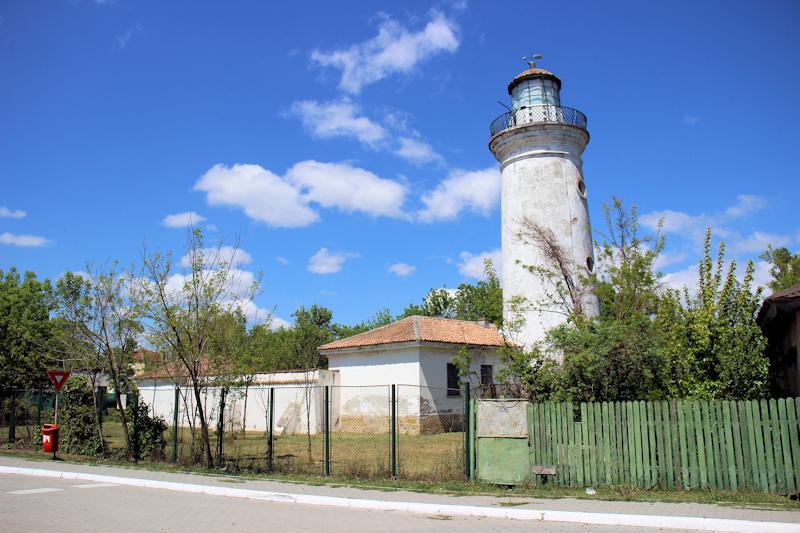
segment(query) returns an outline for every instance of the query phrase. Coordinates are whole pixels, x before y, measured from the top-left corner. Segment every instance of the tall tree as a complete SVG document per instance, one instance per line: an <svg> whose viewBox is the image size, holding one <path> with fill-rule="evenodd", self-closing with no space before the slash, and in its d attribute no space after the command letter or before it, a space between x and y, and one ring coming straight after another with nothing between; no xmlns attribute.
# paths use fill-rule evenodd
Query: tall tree
<svg viewBox="0 0 800 533"><path fill-rule="evenodd" d="M228 364L220 354L210 348L221 324L219 317L243 308L253 298L260 284L260 279L248 280L232 266L233 255L228 247L205 248L202 231L192 228L188 234L185 258L176 267L171 253L147 252L143 254L144 273L134 290L134 298L145 319L149 340L172 362L177 363L191 388L201 428L201 435L207 467L212 468L214 464L211 450L207 414L204 408L203 393L208 377Z"/></svg>
<svg viewBox="0 0 800 533"><path fill-rule="evenodd" d="M769 288L775 292L800 284L800 253L793 254L785 247L774 248L770 245L765 253L759 257L771 264L770 272L772 279L768 284Z"/></svg>
<svg viewBox="0 0 800 533"><path fill-rule="evenodd" d="M127 299L129 277L119 271L116 263L111 263L102 268L95 268L92 264L87 265L88 278L68 272L58 280L56 287L58 302L56 314L60 321L60 331L67 334L61 344L85 362L85 367L91 370L100 369L110 377L116 393L116 409L119 414L126 443L126 450L129 458L133 458L133 444L129 431L128 421L121 397L128 388L127 378L137 337L143 330L135 309Z"/></svg>
<svg viewBox="0 0 800 533"><path fill-rule="evenodd" d="M50 313L54 307L53 288L48 280L40 281L33 272L26 272L22 277L14 267L5 272L0 269L0 383L3 388L19 388L38 387L47 383L46 370L51 348L50 342L51 334Z"/></svg>

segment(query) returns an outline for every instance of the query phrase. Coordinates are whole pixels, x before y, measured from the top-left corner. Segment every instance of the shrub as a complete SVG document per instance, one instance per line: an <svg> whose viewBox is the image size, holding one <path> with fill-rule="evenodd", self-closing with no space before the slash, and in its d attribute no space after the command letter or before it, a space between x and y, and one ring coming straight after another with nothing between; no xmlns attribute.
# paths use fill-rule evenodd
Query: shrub
<svg viewBox="0 0 800 533"><path fill-rule="evenodd" d="M126 406L126 415L131 425L131 435L134 459L137 460L141 459L158 460L163 459L166 446L166 440L164 435L168 426L162 417L151 417L147 406L140 398Z"/></svg>
<svg viewBox="0 0 800 533"><path fill-rule="evenodd" d="M59 410L60 434L60 449L65 452L83 455L102 455L105 446L99 435L95 410L92 387L84 380L74 376L66 382L62 390Z"/></svg>

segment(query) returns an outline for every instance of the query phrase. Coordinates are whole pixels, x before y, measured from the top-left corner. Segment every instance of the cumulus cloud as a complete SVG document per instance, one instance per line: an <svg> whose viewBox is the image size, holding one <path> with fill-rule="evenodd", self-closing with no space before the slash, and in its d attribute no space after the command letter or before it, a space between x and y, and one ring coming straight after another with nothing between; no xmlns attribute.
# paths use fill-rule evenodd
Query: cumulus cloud
<svg viewBox="0 0 800 533"><path fill-rule="evenodd" d="M204 248L202 251L202 257L200 258L204 264L216 267L222 266L231 267L252 263L252 258L250 254L242 249L230 246L221 246L214 248ZM182 257L180 261L181 266L187 268L191 266L191 258L188 253Z"/></svg>
<svg viewBox="0 0 800 533"><path fill-rule="evenodd" d="M329 51L313 50L310 59L320 65L340 69L341 75L339 86L342 90L352 94L357 94L366 86L381 80L394 73L407 73L413 70L416 65L442 52L454 52L460 44L457 24L440 13L434 12L425 27L418 31L411 31L395 20L386 17L381 23L376 36L363 42L354 44L347 48Z"/></svg>
<svg viewBox="0 0 800 533"><path fill-rule="evenodd" d="M793 239L791 235L774 234L765 232L755 231L745 238L734 242L731 247L732 252L747 253L762 253L766 251L769 245L776 247L788 246L792 243Z"/></svg>
<svg viewBox="0 0 800 533"><path fill-rule="evenodd" d="M416 270L416 266L401 262L389 265L387 270L391 273L395 274L399 277L406 277L412 275Z"/></svg>
<svg viewBox="0 0 800 533"><path fill-rule="evenodd" d="M192 211L188 211L165 216L162 222L163 225L170 228L181 228L198 224L206 220L206 218Z"/></svg>
<svg viewBox="0 0 800 533"><path fill-rule="evenodd" d="M380 177L366 170L344 163L325 163L309 160L294 164L283 178L258 165L235 165L231 167L215 165L199 179L194 188L205 193L210 205L227 205L241 208L251 218L275 227L303 227L317 221L320 214L310 205L314 203L325 208L336 208L346 212L361 212L374 216L405 217L402 207L406 196L406 186L398 182Z"/></svg>
<svg viewBox="0 0 800 533"><path fill-rule="evenodd" d="M397 140L399 144L394 153L400 157L418 165L443 160L442 156L439 154L427 143L417 139L406 137L401 137Z"/></svg>
<svg viewBox="0 0 800 533"><path fill-rule="evenodd" d="M640 216L640 220L643 225L655 230L661 220L664 233L677 235L687 239L696 246L700 246L704 240L706 228L710 227L714 236L724 238L733 249L737 248L738 242L742 239L738 232L733 229L732 225L738 220L754 213L766 207L767 203L765 198L759 196L742 194L738 196L735 203L719 213L701 213L695 215L680 211L668 210L657 211Z"/></svg>
<svg viewBox="0 0 800 533"><path fill-rule="evenodd" d="M20 234L13 234L5 231L4 233L0 234L0 244L3 244L20 247L42 247L51 244L51 241L45 238L40 236Z"/></svg>
<svg viewBox="0 0 800 533"><path fill-rule="evenodd" d="M0 206L0 218L10 218L19 219L24 218L27 214L24 210L12 210L4 206Z"/></svg>
<svg viewBox="0 0 800 533"><path fill-rule="evenodd" d="M323 163L311 160L298 163L288 170L286 179L295 186L303 190L305 199L317 203L326 208L334 207L347 212L361 211L374 216L385 216L398 218L404 216L402 208L407 191L405 185L392 180L382 178L366 170L342 163Z"/></svg>
<svg viewBox="0 0 800 533"><path fill-rule="evenodd" d="M238 164L231 167L218 164L207 171L195 184L194 189L206 193L207 202L211 205L225 205L239 207L252 219L276 227L300 227L308 225L318 220L318 214L310 208L299 190L280 177L258 165L248 164Z"/></svg>
<svg viewBox="0 0 800 533"><path fill-rule="evenodd" d="M462 252L460 255L460 261L457 266L460 273L465 277L475 279L483 279L486 277L485 272L485 263L487 259L491 260L494 268L499 278L502 279L502 257L500 248L476 254L468 252Z"/></svg>
<svg viewBox="0 0 800 533"><path fill-rule="evenodd" d="M330 252L327 248L323 247L309 259L307 270L317 274L330 274L339 272L347 259L357 257L357 254L345 252Z"/></svg>
<svg viewBox="0 0 800 533"><path fill-rule="evenodd" d="M353 137L370 146L374 147L380 142L386 140L387 132L381 125L360 114L360 108L345 97L339 101L321 102L314 100L305 100L292 103L292 113L300 117L304 127L311 135L318 138Z"/></svg>
<svg viewBox="0 0 800 533"><path fill-rule="evenodd" d="M500 173L497 168L491 167L484 170L467 172L462 170L455 170L432 191L425 194L421 199L425 207L417 214L420 221L427 222L455 219L462 211L466 210L476 212L486 216L499 204L501 188Z"/></svg>

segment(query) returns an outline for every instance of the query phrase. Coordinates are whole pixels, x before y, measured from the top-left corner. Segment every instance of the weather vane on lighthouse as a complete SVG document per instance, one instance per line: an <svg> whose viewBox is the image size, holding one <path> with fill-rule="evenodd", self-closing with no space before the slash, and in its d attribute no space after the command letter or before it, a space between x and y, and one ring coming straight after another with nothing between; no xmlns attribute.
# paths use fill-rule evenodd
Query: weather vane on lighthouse
<svg viewBox="0 0 800 533"><path fill-rule="evenodd" d="M522 60L527 62L530 68L536 68L536 66L535 61L536 61L543 58L543 54L535 53L530 56L526 56L522 57Z"/></svg>

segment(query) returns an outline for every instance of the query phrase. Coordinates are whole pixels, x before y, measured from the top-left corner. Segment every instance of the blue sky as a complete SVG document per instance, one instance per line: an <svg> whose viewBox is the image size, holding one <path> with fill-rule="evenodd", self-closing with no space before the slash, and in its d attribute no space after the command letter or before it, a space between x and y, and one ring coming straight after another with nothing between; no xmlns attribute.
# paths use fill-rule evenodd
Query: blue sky
<svg viewBox="0 0 800 533"><path fill-rule="evenodd" d="M388 305L396 314L432 287L454 287L479 275L482 255L495 253L501 242L497 163L487 148L489 122L503 111L508 81L526 65L519 58L537 51L546 55L540 63L563 79L562 103L586 113L592 138L583 159L594 228L601 229L602 205L615 195L639 206L645 226L664 217L668 246L661 267L670 283L691 282L704 228L711 225L737 260L756 259L769 242L800 250L800 223L795 213L800 190L797 168L800 70L800 5L796 2L365 2L307 3L55 0L47 2L3 2L0 12L0 269L16 266L54 279L67 270L82 271L86 261L135 261L144 247L183 251L187 212L212 241L241 242L238 268L246 274L264 272L257 306L287 320L296 306L318 303L332 308L337 322L356 323Z"/></svg>

